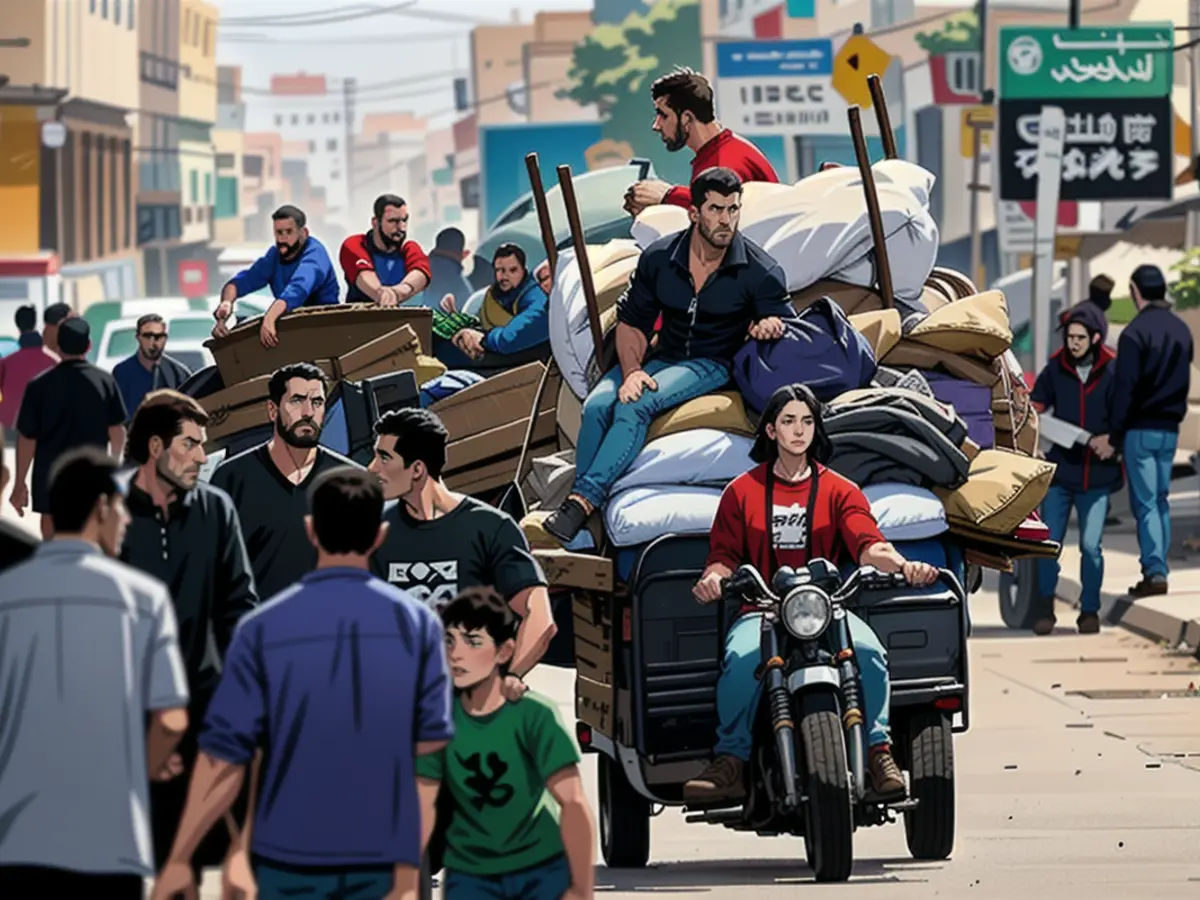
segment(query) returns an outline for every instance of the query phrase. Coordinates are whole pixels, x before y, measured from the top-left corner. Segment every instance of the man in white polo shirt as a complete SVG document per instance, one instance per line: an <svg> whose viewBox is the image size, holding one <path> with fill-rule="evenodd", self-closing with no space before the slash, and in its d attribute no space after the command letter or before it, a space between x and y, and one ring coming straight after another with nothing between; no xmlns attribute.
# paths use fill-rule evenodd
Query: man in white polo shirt
<svg viewBox="0 0 1200 900"><path fill-rule="evenodd" d="M167 780L179 770L171 755L186 727L187 684L176 636L176 624L168 588L161 582L116 560L128 521L117 462L97 449L87 448L65 453L52 468L48 493L55 534L26 561L0 573L0 693L4 700L0 723L0 896L7 900L38 900L67 897L142 900L144 877L154 874L148 796L149 777Z"/></svg>

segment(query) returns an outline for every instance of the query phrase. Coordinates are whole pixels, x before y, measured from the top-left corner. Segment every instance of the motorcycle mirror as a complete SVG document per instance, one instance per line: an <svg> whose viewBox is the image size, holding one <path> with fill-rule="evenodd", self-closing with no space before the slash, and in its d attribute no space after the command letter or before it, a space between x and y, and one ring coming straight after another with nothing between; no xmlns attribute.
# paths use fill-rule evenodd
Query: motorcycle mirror
<svg viewBox="0 0 1200 900"><path fill-rule="evenodd" d="M831 586L835 586L841 581L840 572L828 559L819 558L810 561L807 567L808 572L813 583L827 589Z"/></svg>
<svg viewBox="0 0 1200 900"><path fill-rule="evenodd" d="M775 573L772 579L772 590L776 595L781 597L785 595L789 592L799 579L796 570L788 566L782 566Z"/></svg>

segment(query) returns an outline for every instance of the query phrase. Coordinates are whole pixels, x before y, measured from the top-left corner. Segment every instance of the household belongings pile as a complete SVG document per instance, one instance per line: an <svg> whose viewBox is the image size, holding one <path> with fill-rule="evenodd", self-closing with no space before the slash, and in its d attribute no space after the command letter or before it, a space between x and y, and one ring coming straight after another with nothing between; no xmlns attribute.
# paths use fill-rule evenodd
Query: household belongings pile
<svg viewBox="0 0 1200 900"><path fill-rule="evenodd" d="M864 486L884 534L915 558L941 565L972 563L1007 570L1018 556L1055 556L1058 549L1033 513L1048 490L1054 466L1030 456L1036 444L1036 419L1010 346L1012 338L1002 293L976 293L968 281L951 273L930 278L922 293L928 311L876 310L847 316L840 300L871 293L862 287L816 298L797 291L798 322L779 343L748 342L735 359L733 388L693 400L659 417L651 426L646 446L614 487L607 506L567 549L569 554L612 550L618 580L627 579L642 547L663 534L707 534L721 493L730 480L750 469L755 412L779 384L806 381L826 406L826 424L835 450L829 466ZM540 523L569 493L574 476L572 445L579 429L581 400L599 372L592 353L578 265L569 250L561 255L550 303L551 342L564 377L557 404L560 453L535 459L524 489L535 502L523 525L533 547L562 554ZM615 241L587 249L605 332L615 324L615 304L637 264L636 241ZM751 188L778 186L748 184L742 223L762 220Z"/></svg>
<svg viewBox="0 0 1200 900"><path fill-rule="evenodd" d="M268 421L266 407L270 374L281 366L299 362L314 362L330 379L332 392L341 381L353 382L404 370L412 370L421 389L421 403L439 414L450 433L446 478L450 487L473 495L504 487L514 478L535 395L546 368L538 362L516 368L485 380L472 372L447 372L446 365L422 352L431 342L431 311L425 307L385 309L366 305L339 305L300 309L278 321L279 344L265 349L259 341L259 318L240 324L226 336L207 340L219 373L220 389L197 396L211 417L208 429L209 453L224 445L240 432L260 427ZM557 384L545 394L530 451L551 452L555 434L554 402Z"/></svg>

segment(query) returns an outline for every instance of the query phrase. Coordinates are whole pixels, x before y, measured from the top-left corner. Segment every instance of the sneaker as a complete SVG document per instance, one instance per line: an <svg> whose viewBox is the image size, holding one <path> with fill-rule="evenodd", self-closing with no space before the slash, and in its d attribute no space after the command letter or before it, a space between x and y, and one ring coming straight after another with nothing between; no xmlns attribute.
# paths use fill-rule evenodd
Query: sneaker
<svg viewBox="0 0 1200 900"><path fill-rule="evenodd" d="M740 800L745 797L745 788L743 782L743 762L734 756L722 755L715 758L700 776L687 782L683 788L683 799L690 804L708 804L727 801Z"/></svg>
<svg viewBox="0 0 1200 900"><path fill-rule="evenodd" d="M1098 634L1100 631L1100 620L1097 613L1081 613L1077 619L1077 623L1078 632L1082 635Z"/></svg>
<svg viewBox="0 0 1200 900"><path fill-rule="evenodd" d="M1160 596L1168 594L1168 582L1165 576L1145 576L1140 582L1129 589L1128 596L1135 598L1141 598L1155 596Z"/></svg>
<svg viewBox="0 0 1200 900"><path fill-rule="evenodd" d="M1044 636L1049 635L1053 632L1056 625L1056 617L1049 616L1038 619L1035 623L1032 630L1034 635Z"/></svg>
<svg viewBox="0 0 1200 900"><path fill-rule="evenodd" d="M869 765L870 777L875 793L881 796L905 793L906 786L903 774L887 746L872 748L870 752Z"/></svg>
<svg viewBox="0 0 1200 900"><path fill-rule="evenodd" d="M585 526L589 513L579 501L573 498L568 498L559 508L544 520L543 527L546 532L564 545L569 544Z"/></svg>

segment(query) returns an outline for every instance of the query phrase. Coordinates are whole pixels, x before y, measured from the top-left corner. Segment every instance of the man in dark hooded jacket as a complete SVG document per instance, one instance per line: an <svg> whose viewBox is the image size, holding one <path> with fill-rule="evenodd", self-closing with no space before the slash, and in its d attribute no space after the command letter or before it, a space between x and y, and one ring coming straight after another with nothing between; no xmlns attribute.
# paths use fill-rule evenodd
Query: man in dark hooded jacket
<svg viewBox="0 0 1200 900"><path fill-rule="evenodd" d="M433 278L424 292L425 305L435 308L442 305L446 297L453 297L454 308L461 310L473 293L473 289L463 272L463 264L468 254L465 249L465 236L459 228L447 227L437 234L434 247L429 254L429 262Z"/></svg>
<svg viewBox="0 0 1200 900"><path fill-rule="evenodd" d="M1120 489L1124 480L1120 463L1112 453L1105 451L1103 457L1091 443L1069 447L1054 446L1046 457L1057 466L1051 487L1043 502L1042 517L1053 541L1063 541L1073 507L1078 517L1081 555L1081 611L1076 623L1081 634L1099 633L1100 591L1103 579L1102 537L1112 492ZM1055 352L1037 379L1030 397L1036 409L1097 436L1109 434L1115 387L1115 354L1103 343L1106 326L1103 313L1095 304L1082 303L1069 310L1062 325L1063 347ZM1049 634L1055 626L1053 606L1059 571L1058 560L1044 560L1038 566L1038 584L1041 612L1034 626L1035 634Z"/></svg>
<svg viewBox="0 0 1200 900"><path fill-rule="evenodd" d="M1115 283L1110 277L1101 274L1094 277L1089 284L1089 290L1088 297L1078 305L1064 310L1060 315L1060 327L1065 328L1068 320L1076 310L1086 306L1094 308L1094 313L1089 313L1093 321L1101 325L1100 333L1102 344L1107 342L1108 327L1107 312L1111 308L1112 300L1111 296Z"/></svg>

